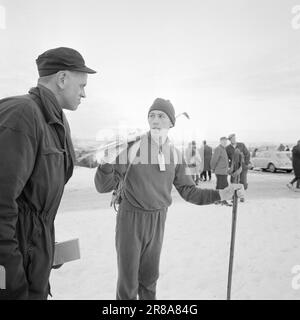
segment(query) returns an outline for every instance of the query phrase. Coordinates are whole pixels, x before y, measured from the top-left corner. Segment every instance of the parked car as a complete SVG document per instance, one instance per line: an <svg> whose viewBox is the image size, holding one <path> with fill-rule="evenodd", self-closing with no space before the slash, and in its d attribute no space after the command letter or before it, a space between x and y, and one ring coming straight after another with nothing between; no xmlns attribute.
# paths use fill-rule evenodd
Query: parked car
<svg viewBox="0 0 300 320"><path fill-rule="evenodd" d="M289 151L262 151L256 153L256 156L251 158L251 164L252 164L254 168L260 168L263 170L268 170L271 172L275 172L278 170L282 170L288 172L292 172L293 169L292 166L291 156Z"/></svg>

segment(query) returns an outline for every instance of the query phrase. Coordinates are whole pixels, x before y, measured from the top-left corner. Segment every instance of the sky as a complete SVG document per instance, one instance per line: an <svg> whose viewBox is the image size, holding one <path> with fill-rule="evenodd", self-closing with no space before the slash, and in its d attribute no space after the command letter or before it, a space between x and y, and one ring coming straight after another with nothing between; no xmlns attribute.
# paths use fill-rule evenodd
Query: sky
<svg viewBox="0 0 300 320"><path fill-rule="evenodd" d="M201 0L154 0L150 1L140 0L88 0L82 1L0 0L0 97L26 93L30 87L35 86L38 77L35 60L39 54L51 48L62 46L72 47L82 54L88 66L98 71L96 75L88 75L87 96L76 111L67 113L73 136L80 138L94 138L105 128L132 127L147 128L147 112L156 97L168 99L173 103L177 114L187 111L191 119L178 118L176 125L171 131L174 137L184 136L201 140L215 141L225 135L236 132L238 140L250 143L276 142L295 143L300 137L299 123L300 117L300 29L297 24L299 0Z"/></svg>

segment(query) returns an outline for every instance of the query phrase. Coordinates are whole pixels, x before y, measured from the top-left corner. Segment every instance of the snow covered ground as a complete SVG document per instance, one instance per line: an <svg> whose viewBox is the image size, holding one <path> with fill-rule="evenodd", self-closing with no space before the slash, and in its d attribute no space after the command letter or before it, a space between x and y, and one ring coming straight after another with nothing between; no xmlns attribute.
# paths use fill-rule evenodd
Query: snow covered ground
<svg viewBox="0 0 300 320"><path fill-rule="evenodd" d="M239 203L237 226L234 268L232 288L232 299L300 299L300 290L292 289L292 279L296 276L292 272L292 268L300 263L300 194L287 189L286 183L292 179L292 174L276 173L249 172L249 189L246 203ZM175 190L173 190L173 203L168 212L158 287L158 299L226 299L226 292L231 226L231 208L213 205L205 206L196 206L183 201ZM94 188L93 180L95 169L77 168L66 189L56 221L56 237L58 241L79 238L81 250L81 259L67 263L59 269L52 271L51 280L53 299L115 299L117 272L114 242L116 213L109 206L110 194L99 195ZM203 188L213 188L215 183L214 178L212 182L201 183Z"/></svg>

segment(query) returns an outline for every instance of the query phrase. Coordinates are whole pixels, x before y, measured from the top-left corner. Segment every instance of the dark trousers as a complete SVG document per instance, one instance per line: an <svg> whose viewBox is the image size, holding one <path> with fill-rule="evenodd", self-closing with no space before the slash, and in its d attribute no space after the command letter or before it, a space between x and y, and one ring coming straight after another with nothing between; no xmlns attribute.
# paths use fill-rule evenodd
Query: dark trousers
<svg viewBox="0 0 300 320"><path fill-rule="evenodd" d="M156 300L156 286L159 275L159 265L164 233L165 222L167 214L167 209L156 211L145 211L132 207L125 199L120 204L117 216L116 231L116 245L118 269L118 273L117 292L116 296L117 300L136 300L138 295L140 300Z"/></svg>
<svg viewBox="0 0 300 320"><path fill-rule="evenodd" d="M202 171L201 176L200 174L201 179L207 180L207 174L210 181L211 179L211 170L206 170L208 171Z"/></svg>
<svg viewBox="0 0 300 320"><path fill-rule="evenodd" d="M216 174L217 183L216 185L216 189L225 189L228 185L227 175L222 175Z"/></svg>
<svg viewBox="0 0 300 320"><path fill-rule="evenodd" d="M296 188L300 188L300 177L296 177L289 183L293 185L296 181L297 182L296 187Z"/></svg>

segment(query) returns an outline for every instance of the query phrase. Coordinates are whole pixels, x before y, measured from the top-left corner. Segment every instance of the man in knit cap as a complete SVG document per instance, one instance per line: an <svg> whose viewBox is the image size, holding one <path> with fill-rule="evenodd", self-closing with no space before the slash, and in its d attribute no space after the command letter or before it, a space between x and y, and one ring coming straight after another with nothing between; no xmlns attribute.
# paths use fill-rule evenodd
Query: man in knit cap
<svg viewBox="0 0 300 320"><path fill-rule="evenodd" d="M79 52L70 48L61 47L49 50L40 55L36 61L39 74L38 84L25 95L6 98L0 101L0 148L1 152L0 163L0 265L5 271L5 290L0 290L0 299L46 299L50 291L49 279L54 257L54 221L64 190L64 186L72 175L74 163L74 152L68 123L62 109L76 110L81 101L85 96L85 87L87 83L87 74L96 72L87 67L83 58Z"/></svg>
<svg viewBox="0 0 300 320"><path fill-rule="evenodd" d="M110 192L122 185L121 189L116 224L116 245L118 268L118 277L116 298L129 300L137 298L151 300L156 298L156 286L159 275L159 263L163 240L165 223L168 207L172 204L171 192L173 184L184 200L197 205L211 204L217 201L231 199L235 189L242 193L242 185L233 185L223 190L218 190L201 189L196 186L190 175L186 173L186 164L183 157L168 138L168 130L175 126L176 119L174 107L169 100L157 98L148 111L148 121L150 130L137 141L129 144L127 149L112 163L108 155L98 167L95 177L95 185L98 192L103 193Z"/></svg>

